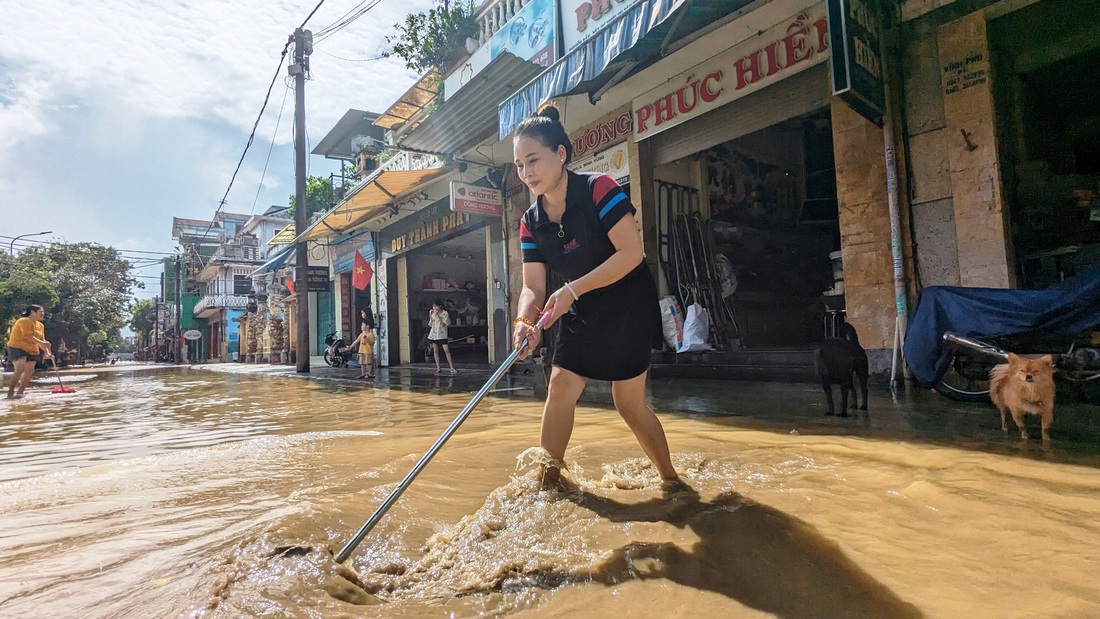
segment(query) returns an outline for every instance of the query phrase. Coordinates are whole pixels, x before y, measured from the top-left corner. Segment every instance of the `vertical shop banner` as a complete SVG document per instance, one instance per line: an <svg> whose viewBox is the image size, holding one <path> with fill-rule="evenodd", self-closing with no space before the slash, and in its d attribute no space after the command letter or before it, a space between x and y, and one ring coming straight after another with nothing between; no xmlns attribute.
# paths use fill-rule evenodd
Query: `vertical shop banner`
<svg viewBox="0 0 1100 619"><path fill-rule="evenodd" d="M827 18L823 4L816 4L795 15L783 20L757 35L711 58L637 98L633 100L635 140L646 139L786 78L826 61L830 47Z"/></svg>
<svg viewBox="0 0 1100 619"><path fill-rule="evenodd" d="M237 310L227 310L226 331L226 349L227 361L238 361L240 348L239 334L240 320L244 312Z"/></svg>
<svg viewBox="0 0 1100 619"><path fill-rule="evenodd" d="M490 40L491 50L491 57L495 58L506 51L522 59L530 61L543 67L549 67L557 58L556 49L554 0L531 0L527 5L513 16Z"/></svg>
<svg viewBox="0 0 1100 619"><path fill-rule="evenodd" d="M388 367L390 363L389 346L388 307L388 281L387 260L381 260L375 275L377 279L377 300L375 304L377 308L378 348L378 359L380 367Z"/></svg>
<svg viewBox="0 0 1100 619"><path fill-rule="evenodd" d="M500 190L473 185L452 180L450 184L451 202L451 211L490 216L501 216L503 212L503 195Z"/></svg>
<svg viewBox="0 0 1100 619"><path fill-rule="evenodd" d="M881 128L885 105L885 91L883 69L881 62L881 22L870 0L826 0L831 49L831 70L833 94L843 99L857 112Z"/></svg>
<svg viewBox="0 0 1100 619"><path fill-rule="evenodd" d="M562 39L565 53L568 53L635 4L637 0L559 0L561 8L562 20Z"/></svg>

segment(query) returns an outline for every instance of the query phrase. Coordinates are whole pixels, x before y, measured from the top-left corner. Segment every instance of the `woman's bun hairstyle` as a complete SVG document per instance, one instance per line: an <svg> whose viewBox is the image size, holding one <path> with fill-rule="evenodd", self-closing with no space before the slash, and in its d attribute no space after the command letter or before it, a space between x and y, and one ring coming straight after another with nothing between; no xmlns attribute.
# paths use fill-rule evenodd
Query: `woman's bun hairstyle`
<svg viewBox="0 0 1100 619"><path fill-rule="evenodd" d="M27 307L21 315L23 317L28 317L32 314L42 309L42 306L36 304L32 304Z"/></svg>
<svg viewBox="0 0 1100 619"><path fill-rule="evenodd" d="M560 112L554 104L547 103L540 107L536 114L538 116L551 119L551 121L560 123Z"/></svg>
<svg viewBox="0 0 1100 619"><path fill-rule="evenodd" d="M546 147L554 151L558 150L559 146L564 146L566 150L565 164L569 164L573 157L573 146L565 129L560 120L560 113L557 107L549 102L540 107L536 114L523 120L518 126L514 138L529 137L536 139Z"/></svg>

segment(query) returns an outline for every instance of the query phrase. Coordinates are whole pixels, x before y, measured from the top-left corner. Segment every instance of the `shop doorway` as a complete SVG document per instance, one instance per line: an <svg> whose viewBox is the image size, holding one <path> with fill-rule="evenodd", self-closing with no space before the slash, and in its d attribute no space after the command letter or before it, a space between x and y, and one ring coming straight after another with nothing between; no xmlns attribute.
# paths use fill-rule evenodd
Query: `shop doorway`
<svg viewBox="0 0 1100 619"><path fill-rule="evenodd" d="M449 315L450 325L448 332L449 345L454 363L488 363L487 262L487 228L483 226L467 233L410 251L407 255L411 357L414 363L433 363L428 343L429 325L429 312L434 302L440 302Z"/></svg>
<svg viewBox="0 0 1100 619"><path fill-rule="evenodd" d="M995 67L994 81L1006 202L1019 288L1043 288L1100 263L1100 88L1100 40L1095 25L1100 22L1100 5L1069 0L1045 0L991 22L989 34Z"/></svg>
<svg viewBox="0 0 1100 619"><path fill-rule="evenodd" d="M657 168L659 249L663 289L676 296L685 310L693 303L701 303L712 316L711 343L721 350L748 348L810 348L831 331L843 315L843 286L839 266L840 242L836 178L830 112L826 109L787 120Z"/></svg>

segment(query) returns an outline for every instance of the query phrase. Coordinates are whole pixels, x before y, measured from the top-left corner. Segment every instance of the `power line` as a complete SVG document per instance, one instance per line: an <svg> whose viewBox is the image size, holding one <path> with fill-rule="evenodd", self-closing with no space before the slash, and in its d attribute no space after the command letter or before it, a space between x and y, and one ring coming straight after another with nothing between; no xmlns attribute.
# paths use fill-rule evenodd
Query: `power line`
<svg viewBox="0 0 1100 619"><path fill-rule="evenodd" d="M257 202L262 189L262 184L266 176L266 171L268 167L280 124L287 96L290 91L289 85L284 91L284 96L282 101L274 130L262 173L252 207L250 215L254 214Z"/></svg>
<svg viewBox="0 0 1100 619"><path fill-rule="evenodd" d="M315 46L315 50L323 53L331 57L342 61L349 62L368 62L380 60L387 58L383 55L374 57L358 59L354 59L344 58L328 52L323 49L319 48Z"/></svg>

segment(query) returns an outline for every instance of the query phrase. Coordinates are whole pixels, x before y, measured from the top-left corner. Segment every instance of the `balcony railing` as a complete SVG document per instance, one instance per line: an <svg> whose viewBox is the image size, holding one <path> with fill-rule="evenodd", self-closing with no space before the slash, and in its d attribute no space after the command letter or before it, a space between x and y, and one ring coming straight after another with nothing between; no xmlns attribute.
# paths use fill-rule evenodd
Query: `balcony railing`
<svg viewBox="0 0 1100 619"><path fill-rule="evenodd" d="M532 0L497 0L486 4L474 15L477 23L477 36L479 45L483 45L518 12Z"/></svg>
<svg viewBox="0 0 1100 619"><path fill-rule="evenodd" d="M263 260L262 254L260 248L254 245L223 244L212 256L211 261L222 261L235 260L254 261Z"/></svg>
<svg viewBox="0 0 1100 619"><path fill-rule="evenodd" d="M203 296L195 306L192 314L197 317L202 313L210 309L238 309L242 310L246 308L248 304L248 296L244 295L222 294L216 294Z"/></svg>

